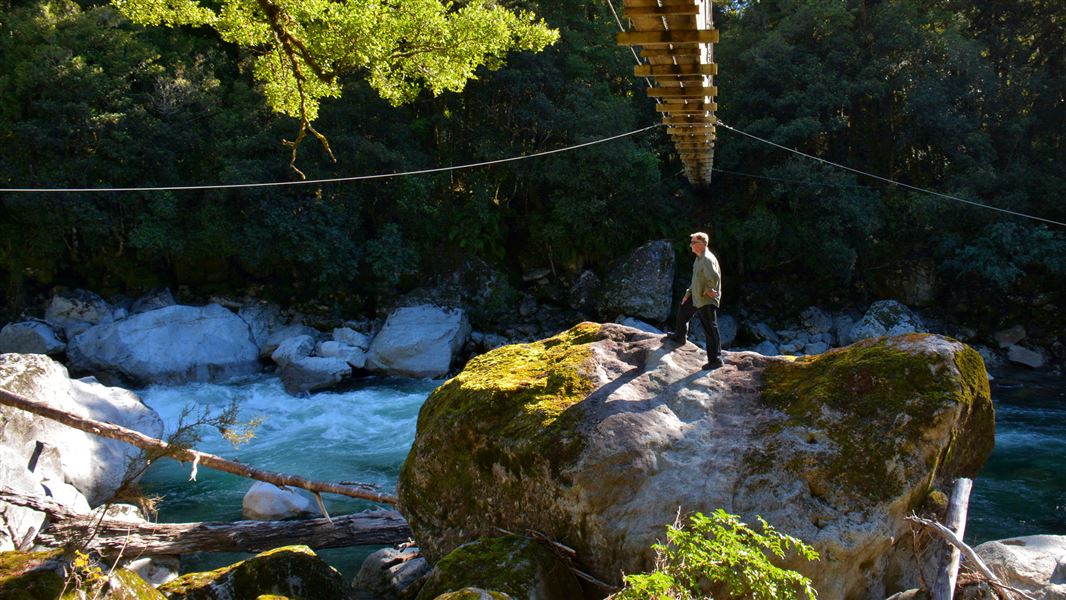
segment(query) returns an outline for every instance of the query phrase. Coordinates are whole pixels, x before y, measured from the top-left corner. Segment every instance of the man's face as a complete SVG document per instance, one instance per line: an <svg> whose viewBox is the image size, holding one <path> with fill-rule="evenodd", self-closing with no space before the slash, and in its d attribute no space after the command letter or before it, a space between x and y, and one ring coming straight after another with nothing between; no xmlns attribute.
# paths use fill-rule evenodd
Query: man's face
<svg viewBox="0 0 1066 600"><path fill-rule="evenodd" d="M702 255L705 249L706 245L705 243L697 239L692 239L690 242L690 247L692 251L695 255Z"/></svg>

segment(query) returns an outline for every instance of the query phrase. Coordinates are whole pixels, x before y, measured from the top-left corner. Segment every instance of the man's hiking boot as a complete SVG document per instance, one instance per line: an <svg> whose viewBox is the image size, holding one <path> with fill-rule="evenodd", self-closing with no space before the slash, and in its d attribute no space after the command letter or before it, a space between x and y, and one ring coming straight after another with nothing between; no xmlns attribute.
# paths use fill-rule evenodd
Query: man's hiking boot
<svg viewBox="0 0 1066 600"><path fill-rule="evenodd" d="M703 364L702 370L714 370L722 367L724 363L719 359L710 359L704 366Z"/></svg>

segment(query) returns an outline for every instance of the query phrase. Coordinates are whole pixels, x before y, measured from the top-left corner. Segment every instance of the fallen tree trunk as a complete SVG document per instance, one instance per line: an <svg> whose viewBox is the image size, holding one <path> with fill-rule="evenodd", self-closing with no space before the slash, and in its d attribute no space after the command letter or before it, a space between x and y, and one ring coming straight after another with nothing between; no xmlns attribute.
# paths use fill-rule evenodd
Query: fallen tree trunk
<svg viewBox="0 0 1066 600"><path fill-rule="evenodd" d="M257 552L286 545L303 544L315 549L364 545L393 545L405 542L413 536L403 516L392 510L378 510L332 518L332 523L324 518L294 521L255 521L180 523L167 524L102 517L98 514L81 514L45 497L29 495L5 486L0 486L0 501L47 513L52 522L37 536L37 542L52 547L75 546L109 555L122 554L126 556L187 553L204 551L227 552Z"/></svg>
<svg viewBox="0 0 1066 600"><path fill-rule="evenodd" d="M70 427L96 435L122 441L144 450L157 451L179 462L192 462L195 470L197 465L277 485L298 487L317 493L328 492L390 505L397 505L397 497L377 493L351 486L310 480L297 476L260 470L213 455L169 444L165 441L147 436L139 432L116 425L79 416L0 388L0 403L57 421Z"/></svg>

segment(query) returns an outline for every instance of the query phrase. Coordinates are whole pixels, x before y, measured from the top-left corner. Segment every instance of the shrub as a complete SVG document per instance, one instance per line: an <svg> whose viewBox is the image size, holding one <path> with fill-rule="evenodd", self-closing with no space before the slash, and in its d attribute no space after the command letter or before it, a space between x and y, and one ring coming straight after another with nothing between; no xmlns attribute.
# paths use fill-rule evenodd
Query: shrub
<svg viewBox="0 0 1066 600"><path fill-rule="evenodd" d="M668 543L653 545L656 555L656 569L649 573L624 575L624 589L610 597L615 600L673 599L684 600L714 597L705 589L724 586L730 596L761 600L816 599L816 594L809 579L796 572L778 567L771 563L769 554L783 559L787 551L792 550L807 560L818 560L818 552L797 538L779 533L759 516L760 532L740 521L739 517L718 509L709 517L701 513L691 516L689 530L676 522L667 528Z"/></svg>

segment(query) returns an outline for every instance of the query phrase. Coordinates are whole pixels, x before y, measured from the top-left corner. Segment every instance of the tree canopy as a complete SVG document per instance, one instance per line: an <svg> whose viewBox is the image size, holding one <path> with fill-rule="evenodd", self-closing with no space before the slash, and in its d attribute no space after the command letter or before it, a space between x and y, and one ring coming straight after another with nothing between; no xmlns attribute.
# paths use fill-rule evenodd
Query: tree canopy
<svg viewBox="0 0 1066 600"><path fill-rule="evenodd" d="M513 51L538 51L557 40L558 34L530 11L505 9L491 0L475 0L459 5L433 0L226 0L210 7L195 0L112 0L114 6L134 23L151 26L203 26L213 28L223 40L255 53L253 72L273 110L300 120L300 133L292 144L294 151L307 130L315 134L330 152L329 145L311 124L318 116L320 99L341 97L343 75L361 73L381 96L395 106L412 101L424 88L437 95L444 91L461 91L482 65L495 70L503 65L506 53Z"/></svg>

